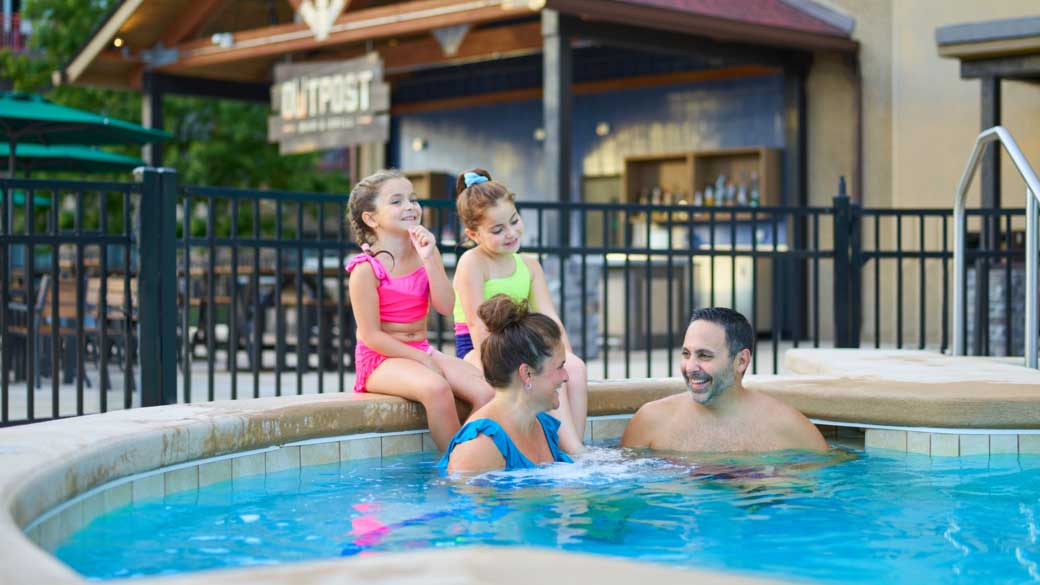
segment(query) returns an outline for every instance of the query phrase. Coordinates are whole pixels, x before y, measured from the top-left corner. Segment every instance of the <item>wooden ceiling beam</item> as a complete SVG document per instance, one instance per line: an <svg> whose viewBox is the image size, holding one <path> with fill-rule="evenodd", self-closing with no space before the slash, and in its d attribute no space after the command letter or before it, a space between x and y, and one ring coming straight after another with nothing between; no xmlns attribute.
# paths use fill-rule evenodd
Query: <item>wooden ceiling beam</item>
<svg viewBox="0 0 1040 585"><path fill-rule="evenodd" d="M186 5L178 20L168 26L161 40L166 47L171 47L195 36L208 20L228 4L231 0L194 0Z"/></svg>
<svg viewBox="0 0 1040 585"><path fill-rule="evenodd" d="M541 22L532 22L513 26L471 31L467 35L454 55L445 55L440 43L431 36L418 40L380 49L384 62L384 67L388 74L402 73L435 66L447 65L476 60L485 60L538 52L542 50Z"/></svg>
<svg viewBox="0 0 1040 585"><path fill-rule="evenodd" d="M536 53L543 47L539 21L517 25L470 31L454 55L445 55L438 41L430 35L404 42L377 46L376 50L382 58L386 75L394 75L434 67ZM316 56L313 61L321 61L361 57L366 51L363 47L358 47L346 50L324 53Z"/></svg>
<svg viewBox="0 0 1040 585"><path fill-rule="evenodd" d="M228 48L215 45L208 40L191 41L176 46L179 54L179 60L156 68L161 71L186 72L195 67L208 66L267 56L320 49L328 47L389 37L412 35L447 26L495 21L534 14L526 5L517 8L505 0L415 0L347 13L339 18L326 39L318 41L306 25L298 23L272 26L234 34L234 44Z"/></svg>
<svg viewBox="0 0 1040 585"><path fill-rule="evenodd" d="M648 75L571 84L571 90L574 95L586 95L667 86L733 79L778 75L782 73L780 69L756 65L745 65L719 69ZM391 115L403 115L515 102L538 100L542 99L542 87L503 91L437 100L391 105Z"/></svg>

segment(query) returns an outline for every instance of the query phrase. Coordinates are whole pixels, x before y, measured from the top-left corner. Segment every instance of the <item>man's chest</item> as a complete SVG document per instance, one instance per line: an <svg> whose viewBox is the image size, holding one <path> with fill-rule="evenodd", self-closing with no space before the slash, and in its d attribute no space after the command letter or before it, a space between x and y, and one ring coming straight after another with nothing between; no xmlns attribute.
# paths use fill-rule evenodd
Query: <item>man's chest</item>
<svg viewBox="0 0 1040 585"><path fill-rule="evenodd" d="M652 446L652 448L673 450L703 452L750 451L769 450L777 437L767 426L747 421L733 421L721 422L709 420L695 420L668 430Z"/></svg>

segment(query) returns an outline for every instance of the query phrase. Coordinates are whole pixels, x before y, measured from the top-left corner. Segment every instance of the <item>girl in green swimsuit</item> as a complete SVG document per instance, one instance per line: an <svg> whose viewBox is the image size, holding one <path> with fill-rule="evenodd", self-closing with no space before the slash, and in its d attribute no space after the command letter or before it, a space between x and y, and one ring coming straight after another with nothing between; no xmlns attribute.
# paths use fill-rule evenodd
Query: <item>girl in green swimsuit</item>
<svg viewBox="0 0 1040 585"><path fill-rule="evenodd" d="M497 294L506 294L516 302L527 300L535 311L547 315L560 326L566 357L565 368L569 379L560 392L560 407L551 414L562 422L559 432L560 446L571 454L581 451L587 411L587 376L585 363L573 352L565 331L554 308L542 268L536 259L522 256L518 252L524 225L515 205L515 196L503 185L494 181L485 169L473 169L459 175L456 186L458 214L468 239L476 245L460 257L456 267L453 284L456 292L454 312L457 356L481 368L480 343L488 337L488 330L477 314L478 307L486 300Z"/></svg>

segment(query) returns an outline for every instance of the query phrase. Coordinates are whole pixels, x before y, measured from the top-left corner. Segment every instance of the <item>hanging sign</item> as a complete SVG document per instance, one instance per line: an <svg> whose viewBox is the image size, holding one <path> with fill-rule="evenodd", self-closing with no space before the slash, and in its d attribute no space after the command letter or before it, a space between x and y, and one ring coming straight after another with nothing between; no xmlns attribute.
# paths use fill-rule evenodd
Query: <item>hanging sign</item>
<svg viewBox="0 0 1040 585"><path fill-rule="evenodd" d="M345 61L302 64L278 64L274 72L275 83L271 90L273 115L268 118L268 140L279 144L280 153L285 154L309 152L376 142L386 142L389 137L389 87L383 80L382 62L376 53L361 58Z"/></svg>

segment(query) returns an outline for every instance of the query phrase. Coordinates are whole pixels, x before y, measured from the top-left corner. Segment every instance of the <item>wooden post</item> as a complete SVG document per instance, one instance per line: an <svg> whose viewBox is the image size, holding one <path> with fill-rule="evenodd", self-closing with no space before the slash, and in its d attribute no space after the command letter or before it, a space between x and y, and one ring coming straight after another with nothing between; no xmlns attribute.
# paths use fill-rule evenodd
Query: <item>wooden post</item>
<svg viewBox="0 0 1040 585"><path fill-rule="evenodd" d="M808 57L791 56L791 62L784 67L784 124L783 183L781 189L780 205L789 206L804 206L808 205L807 172L808 161L807 104L806 82L808 67ZM786 316L782 321L787 323L792 339L808 328L807 312L808 284L806 264L809 260L793 259L789 270L794 294L787 295L785 306L780 309ZM807 217L795 216L788 224L791 231L788 236L795 250L806 250L807 234ZM774 312L773 335L782 336L785 332L777 327L777 313ZM851 338L847 333L836 333L836 339L849 343ZM778 293L777 280L774 284L774 296ZM778 266L774 265L774 275L778 274Z"/></svg>
<svg viewBox="0 0 1040 585"><path fill-rule="evenodd" d="M572 55L569 43L571 34L568 18L553 10L543 10L541 14L543 45L543 110L545 138L544 142L545 166L547 181L545 196L548 201L570 201L571 136L572 110L571 82L572 74Z"/></svg>
<svg viewBox="0 0 1040 585"><path fill-rule="evenodd" d="M798 206L808 204L807 183L807 125L806 66L801 64L785 67L784 76L784 137L785 143L784 158L784 177L781 200L783 205Z"/></svg>
<svg viewBox="0 0 1040 585"><path fill-rule="evenodd" d="M163 129L163 91L158 77L153 73L144 73L143 80L142 111L142 125L148 128ZM157 168L163 166L163 145L158 141L144 146L142 156L148 166Z"/></svg>

